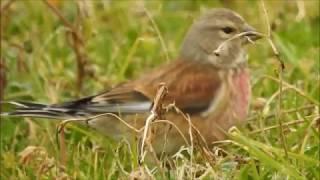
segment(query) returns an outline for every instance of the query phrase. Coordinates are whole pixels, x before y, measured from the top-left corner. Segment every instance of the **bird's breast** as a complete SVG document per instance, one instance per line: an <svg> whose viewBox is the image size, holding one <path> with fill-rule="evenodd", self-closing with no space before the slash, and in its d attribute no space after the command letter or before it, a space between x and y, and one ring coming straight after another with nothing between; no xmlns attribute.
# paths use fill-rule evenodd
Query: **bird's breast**
<svg viewBox="0 0 320 180"><path fill-rule="evenodd" d="M231 105L231 109L232 109L236 119L241 121L245 120L248 113L250 97L252 97L251 96L250 74L248 69L236 69L231 76L231 84L230 88L231 92L231 100L232 104Z"/></svg>

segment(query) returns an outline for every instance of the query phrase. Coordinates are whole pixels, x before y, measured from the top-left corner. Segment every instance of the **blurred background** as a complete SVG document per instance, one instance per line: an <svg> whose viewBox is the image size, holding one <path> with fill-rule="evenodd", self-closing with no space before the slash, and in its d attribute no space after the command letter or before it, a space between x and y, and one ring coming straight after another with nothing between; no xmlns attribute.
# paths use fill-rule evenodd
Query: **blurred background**
<svg viewBox="0 0 320 180"><path fill-rule="evenodd" d="M209 9L217 7L229 8L239 13L252 25L261 32L267 33L268 27L263 7L264 1L272 32L272 39L285 66L282 78L284 82L281 104L281 121L286 125L282 132L285 136L285 146L280 139L279 117L275 114L279 111L278 95L279 85L279 62L267 40L262 40L249 47L250 54L249 63L252 74L253 96L249 122L232 141L239 143L222 144L227 155L214 157L213 163L209 163L200 155L195 155L196 162L191 162L186 158L175 159L175 170L167 170L164 174L159 170L148 172L146 167L142 168L138 165L136 152L124 142L114 142L86 128L71 125L67 127L66 138L68 162L63 167L59 158L59 149L56 136L57 122L26 118L1 118L0 179L68 178L81 179L125 179L129 176L135 178L137 170L146 177L161 178L185 178L196 175L202 178L242 179L261 177L267 179L303 177L309 179L319 179L319 92L319 0L272 0L268 1L252 0L180 0L176 1L154 0L118 0L1 0L1 35L0 92L2 100L21 100L53 103L98 93L121 82L138 77L140 73L174 59L179 51L179 47L188 28L199 15ZM249 139L247 143L242 141L243 137ZM253 151L245 149L252 147Z"/></svg>

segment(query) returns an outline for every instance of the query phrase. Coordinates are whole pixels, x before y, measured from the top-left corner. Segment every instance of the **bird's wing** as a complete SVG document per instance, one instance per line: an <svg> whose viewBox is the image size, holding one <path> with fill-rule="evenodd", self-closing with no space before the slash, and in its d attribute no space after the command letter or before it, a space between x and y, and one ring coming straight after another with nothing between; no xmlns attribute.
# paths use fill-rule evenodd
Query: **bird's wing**
<svg viewBox="0 0 320 180"><path fill-rule="evenodd" d="M101 94L92 99L93 102L105 102L118 104L119 108L121 105L129 104L136 105L137 110L149 110L152 102L157 93L160 84L164 82L168 89L168 93L165 97L164 102L167 104L174 103L178 108L187 113L197 113L206 110L214 98L221 84L221 80L216 69L209 65L199 63L195 62L179 60L169 64L158 68L151 72L146 74L139 79L130 83L124 84L109 91ZM125 112L123 108L121 112ZM147 104L149 106L142 106ZM141 104L141 106L137 105Z"/></svg>

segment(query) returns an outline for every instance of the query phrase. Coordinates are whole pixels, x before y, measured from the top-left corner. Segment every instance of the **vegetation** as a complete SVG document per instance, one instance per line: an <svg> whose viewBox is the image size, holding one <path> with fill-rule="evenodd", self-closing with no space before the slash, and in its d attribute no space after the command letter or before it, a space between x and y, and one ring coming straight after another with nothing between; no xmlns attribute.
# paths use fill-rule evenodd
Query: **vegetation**
<svg viewBox="0 0 320 180"><path fill-rule="evenodd" d="M57 121L26 118L1 118L0 179L51 179L56 178L69 179L127 179L128 177L166 179L192 179L196 177L200 179L319 179L320 163L319 158L320 144L319 95L320 91L319 76L319 0L293 1L273 0L264 2L272 30L273 41L286 68L281 72L279 60L275 55L267 40L262 40L250 46L249 65L252 71L253 97L248 123L243 127L235 128L230 131L230 140L218 143L209 155L195 150L191 158L185 153L178 153L171 162L175 168L158 167L145 164L138 166L136 149L124 141L115 142L85 127L68 124L65 131L66 156L67 160L64 167L56 134ZM178 53L180 44L188 27L201 12L214 7L227 7L235 10L260 31L267 33L266 15L262 7L262 1L229 1L225 0L215 1L186 0L174 1L157 0L149 1L130 1L95 0L90 1L28 0L1 0L1 67L4 73L0 79L6 78L6 86L1 88L5 100L25 100L54 103L94 94L125 80L137 77L140 73L173 59Z"/></svg>

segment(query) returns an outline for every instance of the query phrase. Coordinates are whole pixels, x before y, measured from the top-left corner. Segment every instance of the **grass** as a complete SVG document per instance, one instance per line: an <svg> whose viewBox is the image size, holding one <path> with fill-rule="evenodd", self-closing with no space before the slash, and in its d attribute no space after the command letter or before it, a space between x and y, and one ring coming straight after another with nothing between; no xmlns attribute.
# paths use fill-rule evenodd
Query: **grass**
<svg viewBox="0 0 320 180"><path fill-rule="evenodd" d="M280 110L279 101L278 62L267 42L263 40L250 47L249 65L252 71L253 97L249 120L245 126L230 130L230 140L219 143L208 159L199 152L195 152L192 162L185 153L178 154L171 162L176 165L172 170L155 168L147 164L139 167L135 145L130 145L125 141L115 142L87 128L68 124L66 135L67 164L62 168L56 134L57 122L26 118L1 118L0 179L51 179L56 178L89 179L126 179L130 177L165 179L192 179L196 177L203 179L319 179L320 164L319 159L320 144L319 123L319 68L319 2L315 0L294 2L280 1L265 1L273 31L273 40L278 49L286 67L282 77L284 82ZM74 47L73 42L80 44L79 40L71 36L72 30L41 0L15 0L9 7L3 8L9 0L2 0L1 5L1 59L5 66L7 81L4 91L5 100L28 100L54 103L78 97L94 94L125 80L138 77L140 73L173 59L179 51L179 45L193 19L207 9L214 7L228 7L235 10L260 31L267 32L260 1L167 1L163 0L145 1L102 1L98 0L83 4L72 1L49 1L79 34L84 44ZM279 117L282 123L286 152L280 138ZM78 5L83 5L79 12ZM84 66L78 67L78 62Z"/></svg>

